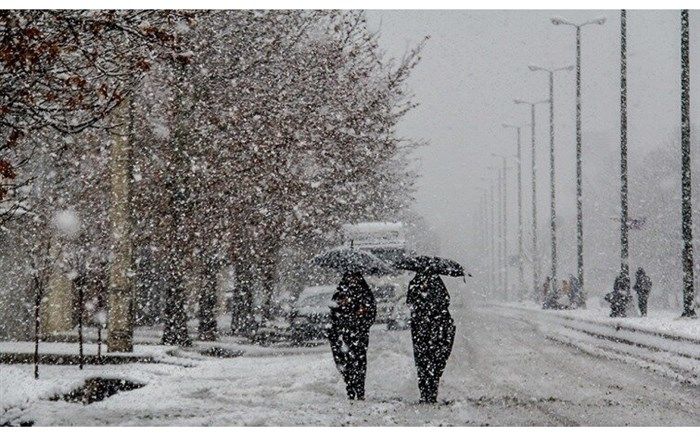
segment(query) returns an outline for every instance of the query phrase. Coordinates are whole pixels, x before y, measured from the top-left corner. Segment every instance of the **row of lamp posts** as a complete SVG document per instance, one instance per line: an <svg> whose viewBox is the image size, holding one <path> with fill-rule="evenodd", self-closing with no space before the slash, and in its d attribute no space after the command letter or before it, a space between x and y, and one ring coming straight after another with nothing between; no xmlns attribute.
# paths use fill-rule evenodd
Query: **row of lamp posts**
<svg viewBox="0 0 700 437"><path fill-rule="evenodd" d="M533 270L533 295L536 295L540 278L538 253L536 169L536 105L549 102L550 219L551 264L550 275L552 287L557 285L556 195L555 176L554 94L554 73L573 70L574 66L551 68L532 65L528 68L534 72L548 73L549 99L537 101L514 100L516 104L529 106L531 119L530 124L520 125L503 124L503 128L514 129L517 133L517 171L518 239L518 285L520 289L519 297L524 298L525 283L523 267L524 259L522 185L522 129L528 125L531 129L532 243L531 251ZM681 114L682 195L681 216L683 243L682 256L683 272L683 317L694 317L694 289L690 154L690 106L689 23L688 10L681 10ZM590 25L603 25L606 20L602 18L576 23L560 18L551 18L552 25L569 26L575 28L576 42L576 145L577 273L579 285L583 290L584 282L582 183L581 79L581 29ZM629 280L627 154L627 124L626 11L621 10L621 78L620 97L621 121L620 140L621 162L621 275ZM507 175L506 156L493 154L504 161L498 177L499 195L499 237L498 260L495 255L494 232L491 233L491 247L490 268L491 288L495 282L508 298L507 216L506 211ZM492 181L490 201L492 224L494 217L494 189Z"/></svg>

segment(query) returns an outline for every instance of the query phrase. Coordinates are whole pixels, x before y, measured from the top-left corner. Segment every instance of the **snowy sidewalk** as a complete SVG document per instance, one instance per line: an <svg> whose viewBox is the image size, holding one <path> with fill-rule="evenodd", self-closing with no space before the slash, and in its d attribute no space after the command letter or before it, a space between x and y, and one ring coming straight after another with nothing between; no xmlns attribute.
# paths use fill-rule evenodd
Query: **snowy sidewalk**
<svg viewBox="0 0 700 437"><path fill-rule="evenodd" d="M696 319L682 319L672 312L653 312L649 317L611 318L607 316L607 309L545 310L529 304L498 304L498 307L504 309L506 315L513 317L526 317L531 320L537 321L547 338L576 348L590 354L629 362L665 375L687 384L700 385L700 321Z"/></svg>
<svg viewBox="0 0 700 437"><path fill-rule="evenodd" d="M265 347L229 343L230 338L216 344L244 350L245 355L234 358L205 357L192 350L175 349L174 355L180 359L189 360L190 368L177 365L134 363L117 366L88 366L81 372L74 366L41 366L41 380L33 380L31 365L0 365L0 398L0 423L32 423L36 425L248 425L417 425L478 424L474 407L461 400L437 407L417 404L418 395L409 332L390 332L377 325L372 331L369 355L366 402L351 402L346 399L344 385L335 367L327 344L309 348ZM66 393L79 386L89 377L118 378L144 384L143 388L117 394L102 401L86 405L48 400L53 396ZM197 348L211 345L197 342Z"/></svg>

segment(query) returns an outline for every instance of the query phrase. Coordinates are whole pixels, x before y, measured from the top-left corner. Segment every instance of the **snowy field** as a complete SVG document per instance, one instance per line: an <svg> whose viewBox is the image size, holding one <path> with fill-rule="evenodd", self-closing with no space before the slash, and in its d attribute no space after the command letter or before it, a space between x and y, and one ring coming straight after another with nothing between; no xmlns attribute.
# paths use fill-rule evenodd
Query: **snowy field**
<svg viewBox="0 0 700 437"><path fill-rule="evenodd" d="M551 339L552 332L561 331L552 317L532 315L532 310L500 307L466 299L455 290L452 311L457 324L457 339L441 385L439 406L417 405L418 394L409 331L388 332L381 326L374 326L370 343L366 402L352 402L345 400L344 387L326 345L307 348L254 347L229 343L228 348L239 348L246 353L239 358L215 358L180 350L168 356L164 349L153 345L155 356L172 358L169 364L132 364L117 366L87 366L83 373L74 366L43 366L41 380L33 381L31 365L0 365L0 423L32 422L36 425L452 425L483 426L512 425L700 425L700 387L651 368ZM112 376L146 384L144 388L123 392L90 405L48 400L53 394L69 392L89 376Z"/></svg>

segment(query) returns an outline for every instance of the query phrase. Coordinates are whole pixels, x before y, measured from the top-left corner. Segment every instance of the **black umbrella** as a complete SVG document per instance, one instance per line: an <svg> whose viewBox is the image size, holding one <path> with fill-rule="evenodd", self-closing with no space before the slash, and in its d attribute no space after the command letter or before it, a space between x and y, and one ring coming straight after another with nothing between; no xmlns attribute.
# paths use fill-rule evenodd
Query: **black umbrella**
<svg viewBox="0 0 700 437"><path fill-rule="evenodd" d="M391 266L372 254L367 252L346 247L342 247L331 249L318 255L312 259L312 263L317 266L333 269L342 272L355 272L363 274L376 275L384 275L393 273Z"/></svg>
<svg viewBox="0 0 700 437"><path fill-rule="evenodd" d="M465 276L465 269L458 263L452 260L438 257L422 256L408 256L394 263L393 266L398 269L420 272L425 271L436 274L456 277L461 276ZM467 273L466 274L471 277L471 274Z"/></svg>

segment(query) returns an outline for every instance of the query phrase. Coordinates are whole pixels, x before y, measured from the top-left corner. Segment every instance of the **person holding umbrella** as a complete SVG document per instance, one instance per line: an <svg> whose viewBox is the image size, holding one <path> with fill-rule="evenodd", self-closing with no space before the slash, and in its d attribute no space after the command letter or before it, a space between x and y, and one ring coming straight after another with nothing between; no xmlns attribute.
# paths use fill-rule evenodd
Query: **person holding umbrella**
<svg viewBox="0 0 700 437"><path fill-rule="evenodd" d="M348 400L365 400L365 382L367 362L367 350L369 342L369 331L375 319L377 310L374 295L362 274L383 274L392 271L383 261L368 253L346 248L342 248L329 251L314 258L315 265L331 268L344 272L332 300L330 327L327 332L334 361L345 382Z"/></svg>
<svg viewBox="0 0 700 437"><path fill-rule="evenodd" d="M376 316L376 303L373 293L361 273L357 272L346 272L343 276L332 299L334 304L331 310L331 319L330 326L327 332L334 361L345 381L348 400L365 400L365 382L367 362L367 350L369 343L369 332Z"/></svg>
<svg viewBox="0 0 700 437"><path fill-rule="evenodd" d="M440 275L464 276L464 269L454 261L444 259L419 256L404 259L396 264L395 268L416 271L415 277L410 281L406 301L410 311L410 325L421 403L436 403L439 383L452 349L456 328L449 310L450 296Z"/></svg>

